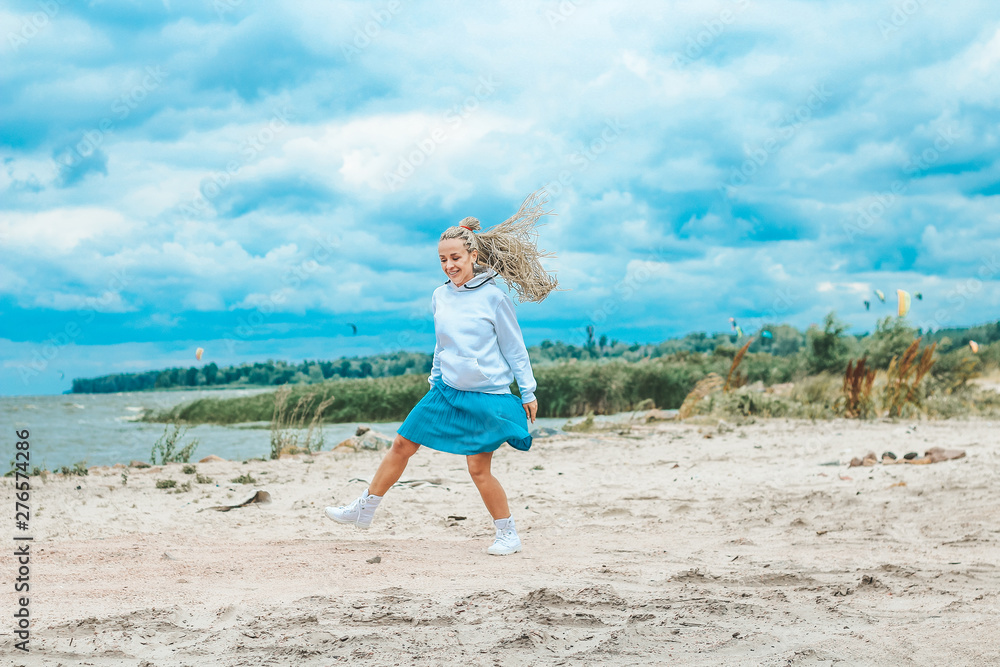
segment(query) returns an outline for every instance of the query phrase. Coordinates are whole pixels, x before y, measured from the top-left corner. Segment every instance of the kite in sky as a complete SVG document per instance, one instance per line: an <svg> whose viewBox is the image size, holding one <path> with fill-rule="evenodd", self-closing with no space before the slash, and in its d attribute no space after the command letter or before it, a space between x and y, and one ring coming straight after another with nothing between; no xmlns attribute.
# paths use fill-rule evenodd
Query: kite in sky
<svg viewBox="0 0 1000 667"><path fill-rule="evenodd" d="M734 317L730 317L729 320L730 321L732 330L736 333L738 338L743 338L743 332L741 328L737 323Z"/></svg>
<svg viewBox="0 0 1000 667"><path fill-rule="evenodd" d="M897 289L898 306L897 312L899 317L904 317L909 311L911 304L911 295L906 290Z"/></svg>
<svg viewBox="0 0 1000 667"><path fill-rule="evenodd" d="M204 351L204 349L200 347L198 347L195 353L196 359L200 361L203 355Z"/></svg>
<svg viewBox="0 0 1000 667"><path fill-rule="evenodd" d="M885 296L883 292L881 290L875 289L874 292L880 301L884 303L885 301Z"/></svg>

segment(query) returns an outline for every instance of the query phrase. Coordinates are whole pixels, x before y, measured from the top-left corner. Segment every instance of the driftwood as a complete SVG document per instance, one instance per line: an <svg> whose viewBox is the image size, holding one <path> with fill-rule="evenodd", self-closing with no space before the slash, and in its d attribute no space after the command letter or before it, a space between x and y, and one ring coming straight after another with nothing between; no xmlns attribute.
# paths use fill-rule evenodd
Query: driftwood
<svg viewBox="0 0 1000 667"><path fill-rule="evenodd" d="M225 505L215 506L202 509L209 509L223 512L227 512L233 509L247 506L253 504L268 504L272 502L270 492L259 490L243 502L233 505Z"/></svg>

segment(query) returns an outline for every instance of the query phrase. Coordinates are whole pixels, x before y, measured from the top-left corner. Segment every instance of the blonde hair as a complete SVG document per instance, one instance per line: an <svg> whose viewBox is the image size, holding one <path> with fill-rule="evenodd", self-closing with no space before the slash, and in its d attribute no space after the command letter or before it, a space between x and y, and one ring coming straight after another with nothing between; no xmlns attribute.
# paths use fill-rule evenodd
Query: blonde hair
<svg viewBox="0 0 1000 667"><path fill-rule="evenodd" d="M450 227L442 233L440 240L453 239L462 239L468 252L478 251L476 273L482 273L487 267L493 270L514 289L520 301L540 302L558 287L557 279L546 272L540 263L541 258L555 257L555 253L537 249L537 232L535 228L540 217L552 213L543 209L547 201L545 190L540 189L527 197L516 213L505 221L481 233L474 233L481 228L480 221L473 217L465 217L458 225Z"/></svg>

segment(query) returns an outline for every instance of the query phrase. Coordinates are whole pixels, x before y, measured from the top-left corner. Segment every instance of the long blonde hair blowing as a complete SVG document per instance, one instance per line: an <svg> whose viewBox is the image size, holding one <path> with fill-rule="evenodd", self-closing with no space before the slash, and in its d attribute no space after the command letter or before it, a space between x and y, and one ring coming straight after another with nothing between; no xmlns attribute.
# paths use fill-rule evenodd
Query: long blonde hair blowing
<svg viewBox="0 0 1000 667"><path fill-rule="evenodd" d="M514 289L520 301L540 302L558 287L557 279L547 273L540 263L541 258L555 257L554 253L538 249L536 226L540 226L538 220L544 215L550 215L552 211L545 211L544 206L547 202L545 190L541 189L528 196L521 205L517 212L505 221L481 233L473 233L481 228L480 221L473 217L465 217L458 225L450 227L442 233L440 240L462 238L468 251L478 250L477 273L484 271L480 265L493 269L506 282Z"/></svg>

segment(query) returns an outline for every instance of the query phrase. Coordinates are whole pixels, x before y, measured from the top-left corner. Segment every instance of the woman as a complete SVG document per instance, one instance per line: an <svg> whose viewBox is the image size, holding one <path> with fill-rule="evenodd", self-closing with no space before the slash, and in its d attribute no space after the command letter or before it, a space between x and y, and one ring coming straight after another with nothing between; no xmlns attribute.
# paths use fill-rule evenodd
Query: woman
<svg viewBox="0 0 1000 667"><path fill-rule="evenodd" d="M478 235L479 221L470 217L441 234L438 246L441 265L449 280L432 294L436 341L428 392L408 415L364 494L347 506L325 508L325 514L332 520L367 529L384 494L399 479L410 457L422 446L466 456L469 472L494 522L497 534L487 553L506 556L522 550L503 487L491 472L492 453L506 442L516 449L527 451L532 442L527 423L535 420L538 405L534 395L536 385L511 299L494 282L497 274L514 286L522 300L541 301L557 286L556 280L545 273L538 259L552 254L537 251L533 226L541 215L543 202L536 193L527 198L516 215L489 231ZM520 400L510 392L510 383L516 379L520 392Z"/></svg>

